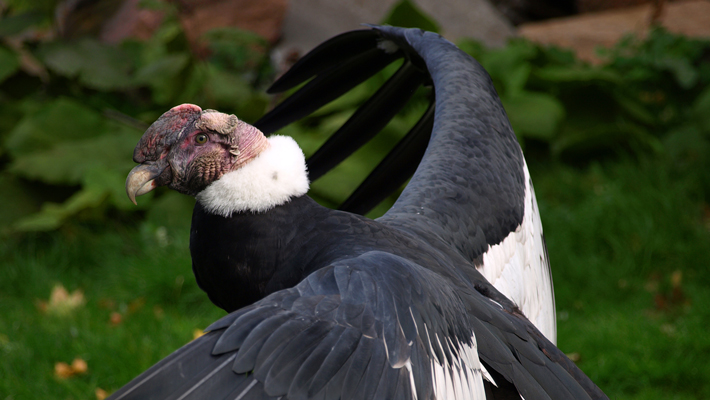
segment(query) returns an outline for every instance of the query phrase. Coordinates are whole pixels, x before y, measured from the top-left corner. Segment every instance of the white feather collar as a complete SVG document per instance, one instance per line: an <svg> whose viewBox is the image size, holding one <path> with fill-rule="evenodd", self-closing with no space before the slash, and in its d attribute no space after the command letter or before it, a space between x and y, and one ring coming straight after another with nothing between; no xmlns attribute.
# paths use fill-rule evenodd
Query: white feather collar
<svg viewBox="0 0 710 400"><path fill-rule="evenodd" d="M208 212L226 217L230 216L234 212L250 211L255 212L264 212L276 206L284 204L294 197L302 196L309 190L309 184L304 154L298 145L291 137L283 136L272 136L268 138L270 146L247 164L236 170L229 172L197 194L196 198Z"/></svg>

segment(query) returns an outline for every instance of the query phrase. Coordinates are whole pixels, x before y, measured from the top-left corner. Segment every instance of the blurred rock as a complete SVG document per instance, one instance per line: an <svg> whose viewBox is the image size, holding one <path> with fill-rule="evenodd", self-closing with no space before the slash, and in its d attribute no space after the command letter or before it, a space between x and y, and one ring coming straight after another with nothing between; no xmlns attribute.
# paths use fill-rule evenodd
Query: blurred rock
<svg viewBox="0 0 710 400"><path fill-rule="evenodd" d="M148 39L160 25L164 16L163 11L143 8L140 6L141 0L64 0L57 6L56 19L60 35L66 38L75 38L88 35L95 36L108 43L117 43L127 38ZM188 40L198 54L205 54L205 49L201 41L201 35L212 29L222 27L234 27L254 32L264 37L273 44L281 37L281 29L289 0L171 0L178 7L178 15Z"/></svg>
<svg viewBox="0 0 710 400"><path fill-rule="evenodd" d="M212 29L222 27L235 27L257 33L272 43L281 40L275 52L275 58L287 64L325 40L345 31L362 28L363 23L380 23L399 0L355 0L351 1L305 0L164 0L175 4L186 36L197 54L204 55L208 52L201 40L202 35ZM163 11L140 8L141 0L63 0L57 8L57 24L60 28L60 34L69 39L88 35L99 36L104 42L117 43L128 37L143 39L149 38L159 26L164 16ZM442 26L444 36L453 41L461 37L473 37L490 46L502 46L508 38L515 35L514 26L487 0L411 0Z"/></svg>
<svg viewBox="0 0 710 400"><path fill-rule="evenodd" d="M116 13L121 6L121 2L106 0L63 0L58 3L55 9L55 17L58 34L62 37L67 39L71 39L89 35L95 36L99 34L106 20Z"/></svg>
<svg viewBox="0 0 710 400"><path fill-rule="evenodd" d="M655 0L577 0L578 9L580 13L584 13L623 8L645 4L652 4Z"/></svg>
<svg viewBox="0 0 710 400"><path fill-rule="evenodd" d="M380 23L399 0L364 0L342 1L320 0L291 0L285 19L283 30L283 40L277 47L275 58L280 61L298 54L302 55L326 39L348 30L363 29L362 23ZM480 40L490 46L502 46L508 38L515 35L514 27L486 0L413 0L422 10L438 22L443 30L442 34L451 41L463 37L472 37Z"/></svg>
<svg viewBox="0 0 710 400"><path fill-rule="evenodd" d="M520 25L518 31L520 35L536 42L570 48L576 51L579 58L594 63L600 62L595 49L599 47L611 47L624 36L632 33L641 36L646 35L651 25L652 16L655 10L652 4L644 5L595 13L584 14L572 17ZM710 37L710 2L703 0L678 1L665 4L657 21L662 26L672 32L694 37Z"/></svg>
<svg viewBox="0 0 710 400"><path fill-rule="evenodd" d="M164 16L162 12L155 10L140 8L139 4L141 0L124 0L116 12L103 25L99 38L108 43L118 43L124 39L129 37L143 40L150 38L153 33L160 25Z"/></svg>
<svg viewBox="0 0 710 400"><path fill-rule="evenodd" d="M582 0L489 0L512 24L517 25L526 22L542 20L572 15L577 13L577 2Z"/></svg>
<svg viewBox="0 0 710 400"><path fill-rule="evenodd" d="M220 27L235 27L254 32L262 36L272 43L276 42L281 37L281 29L289 0L177 0L180 19L188 39L197 49L199 53L205 50L201 46L200 37L209 30Z"/></svg>

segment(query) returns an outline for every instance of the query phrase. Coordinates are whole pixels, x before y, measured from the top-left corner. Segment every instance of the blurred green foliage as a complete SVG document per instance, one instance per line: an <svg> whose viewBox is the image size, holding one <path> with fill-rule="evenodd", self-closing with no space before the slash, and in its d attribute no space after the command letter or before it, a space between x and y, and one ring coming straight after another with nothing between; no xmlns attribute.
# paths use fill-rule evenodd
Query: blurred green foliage
<svg viewBox="0 0 710 400"><path fill-rule="evenodd" d="M49 33L46 7L32 8L21 2L13 2L0 23L0 36L6 39L0 47L0 176L8 206L0 210L0 232L55 230L69 221L100 220L116 213L146 216L156 203L150 198L177 197L159 202L188 210L192 200L162 191L143 197L138 208L130 207L122 192L121 183L133 164L129 156L143 130L159 115L176 104L188 102L238 115L251 123L264 113L270 104L262 89L273 75L268 56L268 42L254 34L230 28L215 29L204 36L211 55L205 60L193 55L172 6L158 1L146 4L163 9L166 15L158 31L147 41L126 40L119 45L108 45L90 37L61 41ZM574 162L605 154L665 154L678 159L708 156L710 123L710 91L709 42L692 40L655 29L647 40L626 39L605 54L606 62L598 67L580 62L568 51L543 47L521 39L512 40L504 48L489 49L474 40L463 39L458 45L488 69L522 145L528 142L543 144L551 156ZM313 186L312 195L325 205L338 205L354 188L354 182L362 179L424 111L428 93L424 88L375 140ZM395 64L306 119L281 131L298 139L308 156L395 70ZM438 30L437 24L406 0L394 7L383 22ZM391 202L380 206L372 215L382 214Z"/></svg>
<svg viewBox="0 0 710 400"><path fill-rule="evenodd" d="M408 28L418 28L427 31L436 32L440 32L440 28L437 22L424 13L415 3L409 0L401 0L395 4L389 13L382 22L383 24Z"/></svg>
<svg viewBox="0 0 710 400"><path fill-rule="evenodd" d="M103 219L112 211L131 212L122 189L126 174L134 164L131 159L132 150L146 127L166 110L179 103L190 102L236 114L248 121L253 121L265 111L269 99L254 86L270 72L265 40L251 33L225 28L209 32L205 38L212 53L207 60L201 60L192 54L172 7L162 5L167 15L158 31L147 41L128 40L115 47L89 37L70 41L54 39L45 27L41 12L18 7L0 20L0 35L7 39L0 51L0 177L8 190L3 192L9 204L0 211L0 228L5 232L54 230L69 220ZM139 210L150 209L150 200L143 200Z"/></svg>
<svg viewBox="0 0 710 400"><path fill-rule="evenodd" d="M472 55L487 69L494 82L514 128L522 143L528 138L546 142L552 155L570 159L608 153L663 153L665 140L681 126L697 131L699 142L707 143L709 136L706 119L710 112L707 102L710 91L710 42L685 38L660 29L654 29L644 41L628 36L612 49L602 52L603 61L602 65L588 65L574 58L573 53L559 49L541 47L521 39L512 40L505 48L490 50L471 40L463 40L458 45ZM691 143L689 147L696 147L702 143Z"/></svg>

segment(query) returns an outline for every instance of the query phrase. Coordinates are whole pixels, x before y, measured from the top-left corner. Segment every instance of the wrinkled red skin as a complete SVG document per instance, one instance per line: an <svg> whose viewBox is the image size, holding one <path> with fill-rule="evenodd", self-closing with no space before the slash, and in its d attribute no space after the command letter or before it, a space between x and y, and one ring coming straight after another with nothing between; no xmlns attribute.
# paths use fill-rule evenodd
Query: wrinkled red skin
<svg viewBox="0 0 710 400"><path fill-rule="evenodd" d="M214 126L215 130L200 130L195 126L201 121L200 126L205 127L205 119L200 119L204 114L216 112L211 110L204 111L199 107L188 103L173 108L165 113L148 128L135 148L133 158L135 162L151 166L156 171L155 186L167 186L179 192L194 196L223 175L251 160L268 146L268 142L258 130L232 116L220 113L220 126ZM208 141L203 144L197 143L195 137L202 134L207 135ZM218 133L219 129L224 131L226 126L229 133ZM234 126L225 122L235 122Z"/></svg>
<svg viewBox="0 0 710 400"><path fill-rule="evenodd" d="M166 112L151 125L141 138L134 151L133 160L137 163L142 163L146 161L155 161L159 159L163 152L170 149L171 146L180 138L174 134L179 131L189 123L194 121L200 116L202 109L196 105L188 104L184 104L175 107Z"/></svg>

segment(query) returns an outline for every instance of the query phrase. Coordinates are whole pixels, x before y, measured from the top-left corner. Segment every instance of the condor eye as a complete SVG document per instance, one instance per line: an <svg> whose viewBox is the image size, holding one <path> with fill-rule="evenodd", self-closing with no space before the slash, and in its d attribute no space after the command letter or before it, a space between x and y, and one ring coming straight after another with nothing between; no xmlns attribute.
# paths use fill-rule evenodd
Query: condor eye
<svg viewBox="0 0 710 400"><path fill-rule="evenodd" d="M207 143L209 139L207 135L203 134L198 134L200 135L195 136L195 142L198 144L203 144Z"/></svg>

